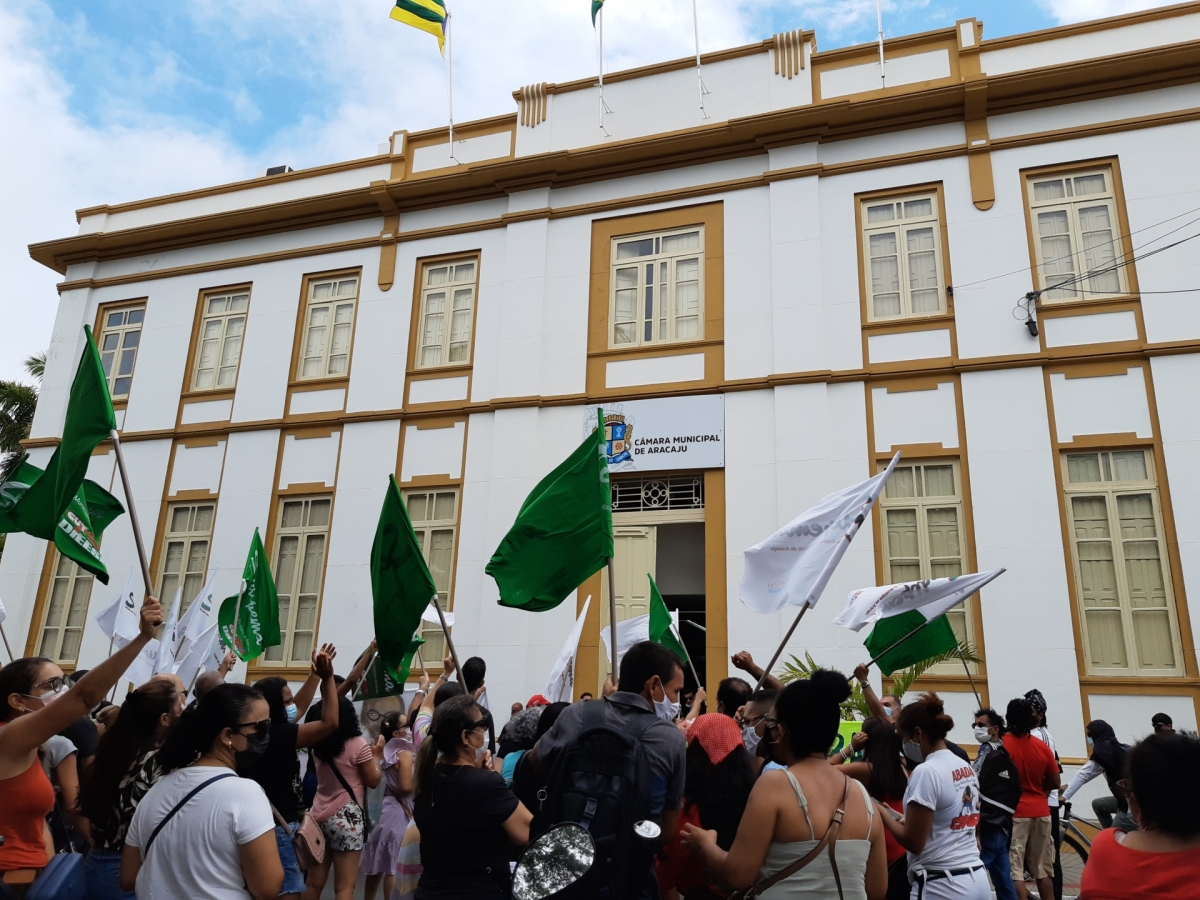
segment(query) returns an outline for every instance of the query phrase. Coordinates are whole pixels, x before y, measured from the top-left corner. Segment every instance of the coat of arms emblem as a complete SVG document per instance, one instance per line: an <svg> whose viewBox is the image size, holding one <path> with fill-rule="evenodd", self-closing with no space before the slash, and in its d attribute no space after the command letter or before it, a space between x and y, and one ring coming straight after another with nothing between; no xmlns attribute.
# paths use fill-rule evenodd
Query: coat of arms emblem
<svg viewBox="0 0 1200 900"><path fill-rule="evenodd" d="M606 414L604 423L607 461L610 466L626 462L632 460L631 445L634 423L626 421L626 416L619 414Z"/></svg>

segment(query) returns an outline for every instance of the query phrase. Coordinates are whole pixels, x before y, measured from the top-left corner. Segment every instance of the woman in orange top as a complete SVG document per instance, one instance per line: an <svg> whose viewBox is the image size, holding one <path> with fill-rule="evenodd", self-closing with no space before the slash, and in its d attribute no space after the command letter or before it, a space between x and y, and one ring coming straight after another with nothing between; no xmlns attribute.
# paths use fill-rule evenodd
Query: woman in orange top
<svg viewBox="0 0 1200 900"><path fill-rule="evenodd" d="M1126 834L1116 829L1105 829L1095 838L1082 878L1080 900L1183 900L1195 897L1200 883L1200 822L1195 813L1200 804L1200 740L1177 733L1151 735L1136 746L1128 756L1128 779L1121 785L1126 788L1131 815L1139 824L1140 830Z"/></svg>
<svg viewBox="0 0 1200 900"><path fill-rule="evenodd" d="M162 619L160 604L152 597L142 606L139 635L135 640L89 671L71 687L60 668L44 656L19 659L0 669L0 798L0 874L6 884L28 884L47 863L53 849L44 823L54 804L54 792L38 759L38 749L42 743L85 715L100 702L150 640Z"/></svg>

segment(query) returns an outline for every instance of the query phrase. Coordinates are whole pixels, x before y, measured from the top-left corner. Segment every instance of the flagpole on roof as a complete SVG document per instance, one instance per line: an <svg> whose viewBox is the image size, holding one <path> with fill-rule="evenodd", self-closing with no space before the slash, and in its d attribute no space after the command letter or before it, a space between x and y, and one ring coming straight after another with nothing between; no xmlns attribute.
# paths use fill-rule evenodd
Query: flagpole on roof
<svg viewBox="0 0 1200 900"><path fill-rule="evenodd" d="M603 78L603 24L604 18L603 7L598 8L597 17L598 23L597 28L599 39L598 64L599 74L599 126L605 136L609 136L604 124L604 115L613 112L605 102L603 94L604 83Z"/></svg>
<svg viewBox="0 0 1200 900"><path fill-rule="evenodd" d="M881 9L881 0L876 0L878 35L878 44L880 67L881 83L881 87L886 87L884 49L884 40Z"/></svg>
<svg viewBox="0 0 1200 900"><path fill-rule="evenodd" d="M705 108L705 95L710 93L703 80L701 59L698 35L698 23L697 0L692 0L696 63L696 68L698 83L699 100L700 110L704 119L710 118Z"/></svg>

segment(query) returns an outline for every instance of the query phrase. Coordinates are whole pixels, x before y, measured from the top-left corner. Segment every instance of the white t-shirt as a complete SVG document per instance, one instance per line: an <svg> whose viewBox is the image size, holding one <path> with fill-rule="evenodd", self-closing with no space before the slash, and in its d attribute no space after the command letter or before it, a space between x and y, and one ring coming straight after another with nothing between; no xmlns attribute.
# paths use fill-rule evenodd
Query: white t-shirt
<svg viewBox="0 0 1200 900"><path fill-rule="evenodd" d="M239 847L275 828L270 805L261 787L255 781L235 777L222 779L201 790L180 809L155 838L148 857L142 852L142 866L136 879L137 900L247 900L251 896L246 888L239 858ZM231 772L226 767L194 766L180 769L160 778L138 804L126 837L126 845L142 849L159 823L191 790L215 776Z"/></svg>
<svg viewBox="0 0 1200 900"><path fill-rule="evenodd" d="M1057 760L1056 746L1054 740L1044 725L1031 730L1030 734L1044 743L1054 752ZM1053 808L1059 807L1059 798L1058 791L1051 791L1048 796L1048 805Z"/></svg>
<svg viewBox="0 0 1200 900"><path fill-rule="evenodd" d="M904 797L906 815L909 803L916 803L934 811L931 833L921 854L907 853L910 872L917 868L944 870L981 864L976 842L975 828L979 820L979 794L977 778L972 766L947 749L934 752L912 771Z"/></svg>

